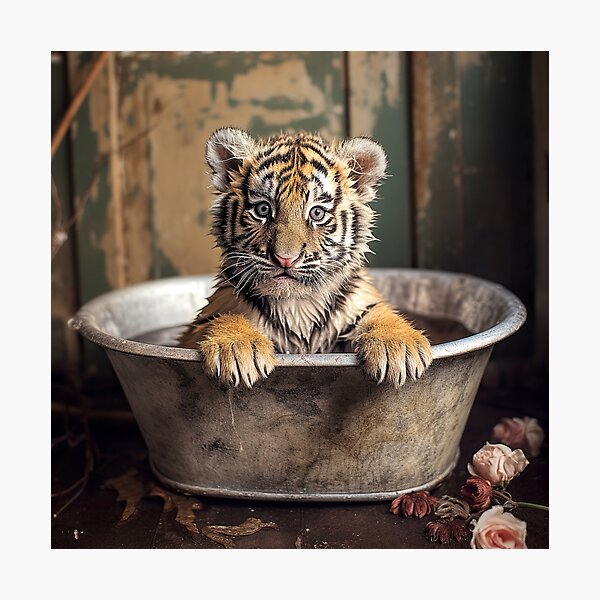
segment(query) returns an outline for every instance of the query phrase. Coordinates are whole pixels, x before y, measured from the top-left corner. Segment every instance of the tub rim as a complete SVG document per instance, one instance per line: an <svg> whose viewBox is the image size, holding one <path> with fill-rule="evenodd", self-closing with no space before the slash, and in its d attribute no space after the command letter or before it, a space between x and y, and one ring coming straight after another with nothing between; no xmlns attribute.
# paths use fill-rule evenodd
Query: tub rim
<svg viewBox="0 0 600 600"><path fill-rule="evenodd" d="M68 321L68 326L79 333L89 341L105 349L126 354L188 362L202 362L200 353L193 349L163 346L130 340L108 334L94 324L94 313L119 296L125 296L133 290L186 282L209 278L213 279L213 275L191 275L157 279L106 292L86 302ZM500 284L465 273L439 270L398 268L370 268L369 273L382 275L399 271L425 277L430 276L468 279L489 288L504 305L504 317L495 325L485 330L466 337L432 346L433 360L462 355L487 348L510 336L520 329L527 317L526 308L517 296ZM292 367L305 366L356 367L361 365L354 353L305 354L276 354L276 367Z"/></svg>

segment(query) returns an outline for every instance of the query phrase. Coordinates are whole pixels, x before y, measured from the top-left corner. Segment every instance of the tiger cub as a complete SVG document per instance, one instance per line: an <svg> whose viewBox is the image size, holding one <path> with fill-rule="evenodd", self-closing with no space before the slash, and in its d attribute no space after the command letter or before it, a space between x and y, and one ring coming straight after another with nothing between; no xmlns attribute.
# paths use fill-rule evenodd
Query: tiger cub
<svg viewBox="0 0 600 600"><path fill-rule="evenodd" d="M214 294L179 338L180 347L199 349L207 373L230 387L242 383L249 387L273 371L276 353L323 353L354 350L368 377L397 387L420 377L433 359L429 340L386 302L371 282L364 265L375 215L370 205L388 162L381 145L363 136L328 144L316 135L303 133L285 134L267 139L255 139L239 128L216 129L206 143L206 160L212 171L212 182L218 194L212 208L212 232L221 251L221 266Z"/></svg>

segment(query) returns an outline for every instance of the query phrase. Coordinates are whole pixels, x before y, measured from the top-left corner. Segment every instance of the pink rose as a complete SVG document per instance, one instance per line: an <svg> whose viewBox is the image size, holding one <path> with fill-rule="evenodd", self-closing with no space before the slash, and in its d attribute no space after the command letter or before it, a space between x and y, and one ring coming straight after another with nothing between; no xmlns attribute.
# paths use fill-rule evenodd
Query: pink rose
<svg viewBox="0 0 600 600"><path fill-rule="evenodd" d="M486 443L477 453L473 455L472 463L469 463L467 467L470 474L475 475L487 480L493 485L505 485L514 477L520 474L529 463L521 449L513 450L509 447L503 444L494 444Z"/></svg>
<svg viewBox="0 0 600 600"><path fill-rule="evenodd" d="M510 418L504 417L495 426L493 432L494 437L497 441L512 447L525 449L523 450L532 457L537 457L540 453L540 448L544 439L544 432L536 418L525 417L521 419L516 417Z"/></svg>
<svg viewBox="0 0 600 600"><path fill-rule="evenodd" d="M474 549L527 549L525 542L526 534L526 523L518 519L509 513L505 513L501 506L494 506L483 513L479 518L475 525L470 545Z"/></svg>

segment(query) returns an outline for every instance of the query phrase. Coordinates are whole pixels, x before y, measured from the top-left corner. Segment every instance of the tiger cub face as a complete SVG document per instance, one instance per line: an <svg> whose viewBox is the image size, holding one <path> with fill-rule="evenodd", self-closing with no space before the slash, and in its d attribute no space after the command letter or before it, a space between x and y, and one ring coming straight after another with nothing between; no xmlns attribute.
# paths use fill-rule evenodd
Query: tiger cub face
<svg viewBox="0 0 600 600"><path fill-rule="evenodd" d="M374 239L371 233L374 214L369 204L375 195L377 184L384 175L387 163L385 153L379 144L367 138L357 138L329 144L317 136L302 133L281 135L264 140L254 138L240 129L224 128L214 132L207 142L206 159L212 171L212 182L219 194L212 208L213 232L222 253L221 276L233 285L237 294L274 300L286 298L309 298L317 293L336 294L364 263L369 241Z"/></svg>

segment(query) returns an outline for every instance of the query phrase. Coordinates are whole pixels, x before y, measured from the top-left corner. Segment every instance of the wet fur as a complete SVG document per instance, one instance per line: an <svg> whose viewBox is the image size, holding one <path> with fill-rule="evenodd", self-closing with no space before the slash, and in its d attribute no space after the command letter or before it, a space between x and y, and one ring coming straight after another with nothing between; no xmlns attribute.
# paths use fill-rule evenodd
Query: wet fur
<svg viewBox="0 0 600 600"><path fill-rule="evenodd" d="M239 129L227 128L215 131L208 142L206 156L218 195L212 209L214 234L222 254L217 289L180 338L180 346L199 349L208 373L225 384L250 386L273 371L276 353L311 353L355 350L366 374L378 382L398 386L421 376L432 360L428 339L390 306L373 285L364 266L374 217L370 204L387 165L384 150L374 141L363 137L330 144L311 134L287 134L259 141ZM312 207L326 208L327 220L320 225L310 219ZM265 201L271 206L271 216L263 221L257 214L257 206ZM298 257L292 266L283 269L277 257Z"/></svg>

